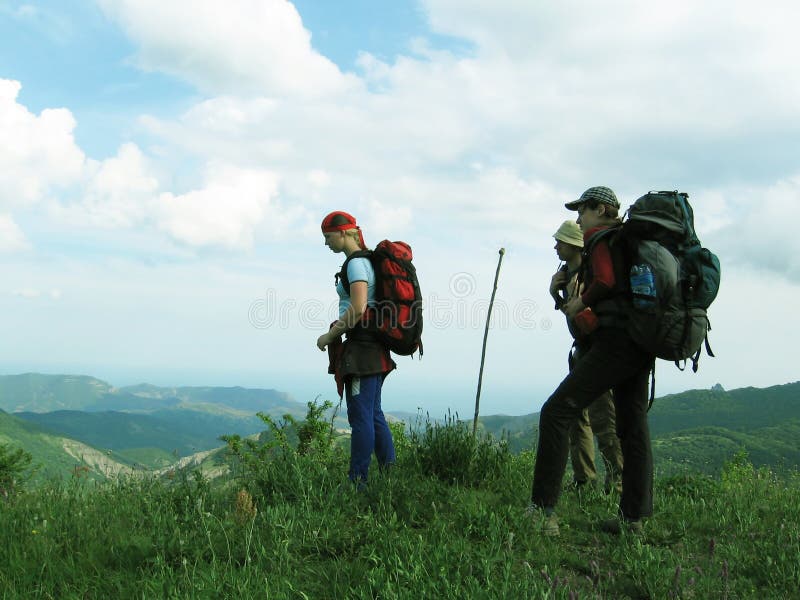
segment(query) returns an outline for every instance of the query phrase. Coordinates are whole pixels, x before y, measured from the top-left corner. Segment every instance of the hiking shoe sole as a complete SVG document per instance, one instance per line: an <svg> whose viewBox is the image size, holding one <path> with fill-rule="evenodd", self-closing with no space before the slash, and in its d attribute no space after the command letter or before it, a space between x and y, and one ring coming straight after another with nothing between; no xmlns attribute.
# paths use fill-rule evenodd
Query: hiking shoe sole
<svg viewBox="0 0 800 600"><path fill-rule="evenodd" d="M643 532L643 525L641 520L630 521L623 519L615 518L602 521L600 524L600 530L611 535L619 535L623 533L634 535L641 535Z"/></svg>

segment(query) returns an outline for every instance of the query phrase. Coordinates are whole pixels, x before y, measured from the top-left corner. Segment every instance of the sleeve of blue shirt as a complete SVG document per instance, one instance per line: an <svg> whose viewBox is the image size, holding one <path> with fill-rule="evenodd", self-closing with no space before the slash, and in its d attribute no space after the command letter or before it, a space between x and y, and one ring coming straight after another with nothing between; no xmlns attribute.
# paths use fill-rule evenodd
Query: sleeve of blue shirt
<svg viewBox="0 0 800 600"><path fill-rule="evenodd" d="M358 281L370 282L370 278L371 264L367 258L354 258L348 263L347 274L348 281L351 283Z"/></svg>
<svg viewBox="0 0 800 600"><path fill-rule="evenodd" d="M362 257L353 259L348 263L347 270L347 276L348 280L351 284L357 281L363 281L367 283L367 301L369 306L374 306L376 302L375 282L376 280L374 270L372 264L368 258Z"/></svg>

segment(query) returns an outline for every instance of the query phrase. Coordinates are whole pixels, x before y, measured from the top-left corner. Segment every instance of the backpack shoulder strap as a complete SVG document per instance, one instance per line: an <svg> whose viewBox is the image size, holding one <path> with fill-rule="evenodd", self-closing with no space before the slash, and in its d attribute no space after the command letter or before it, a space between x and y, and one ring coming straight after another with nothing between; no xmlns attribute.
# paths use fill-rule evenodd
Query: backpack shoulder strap
<svg viewBox="0 0 800 600"><path fill-rule="evenodd" d="M588 256L597 244L604 239L609 238L609 243L612 243L617 234L621 233L622 229L622 224L618 224L601 230L594 233L584 245L584 254Z"/></svg>
<svg viewBox="0 0 800 600"><path fill-rule="evenodd" d="M590 268L590 260L591 254L597 244L604 239L608 239L609 246L614 244L617 237L622 231L622 223L596 232L588 239L584 245L581 264L578 275L578 279L581 283L585 281L587 273Z"/></svg>
<svg viewBox="0 0 800 600"><path fill-rule="evenodd" d="M345 291L349 296L350 292L350 283L347 274L347 270L350 260L357 258L371 258L372 254L372 250L361 250L351 254L351 255L347 257L340 270L335 276L336 283L341 282Z"/></svg>

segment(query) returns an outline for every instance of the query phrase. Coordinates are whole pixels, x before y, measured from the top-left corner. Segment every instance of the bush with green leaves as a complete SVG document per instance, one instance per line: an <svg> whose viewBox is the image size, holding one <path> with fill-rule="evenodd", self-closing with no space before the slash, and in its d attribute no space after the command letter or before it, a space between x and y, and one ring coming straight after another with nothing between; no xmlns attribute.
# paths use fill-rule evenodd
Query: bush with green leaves
<svg viewBox="0 0 800 600"><path fill-rule="evenodd" d="M343 450L334 443L337 434L333 425L335 414L327 421L323 415L333 406L328 400L320 404L315 401L309 402L305 420L298 421L289 414L277 420L263 413L257 413L268 428L257 439L243 438L237 435L223 436L232 459L232 471L240 486L259 496L271 501L279 499L296 501L317 498L337 485L342 473L346 472L346 461Z"/></svg>
<svg viewBox="0 0 800 600"><path fill-rule="evenodd" d="M509 476L512 455L505 439L496 440L491 436L474 436L465 422L458 420L457 416L447 413L444 423L436 423L426 419L425 423L410 430L408 452L402 462L408 462L421 472L430 474L445 482L477 487Z"/></svg>
<svg viewBox="0 0 800 600"><path fill-rule="evenodd" d="M9 444L0 444L0 496L7 498L17 492L24 484L30 476L30 468L32 461L32 456L27 452L21 448L13 449Z"/></svg>

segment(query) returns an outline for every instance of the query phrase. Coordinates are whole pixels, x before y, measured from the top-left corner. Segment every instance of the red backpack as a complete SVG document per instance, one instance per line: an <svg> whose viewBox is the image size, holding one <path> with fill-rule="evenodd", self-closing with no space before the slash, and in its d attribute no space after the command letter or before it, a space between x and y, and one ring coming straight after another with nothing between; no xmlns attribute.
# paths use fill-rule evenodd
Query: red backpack
<svg viewBox="0 0 800 600"><path fill-rule="evenodd" d="M383 240L372 251L366 250L353 253L346 259L338 276L346 292L350 294L350 286L347 276L347 267L350 260L361 257L369 258L375 272L376 282L375 288L376 306L369 307L362 318L363 327L374 333L379 340L393 352L399 355L412 355L418 350L421 357L423 350L421 336L423 327L422 312L422 297L415 267L412 263L413 254L409 245L404 242Z"/></svg>

